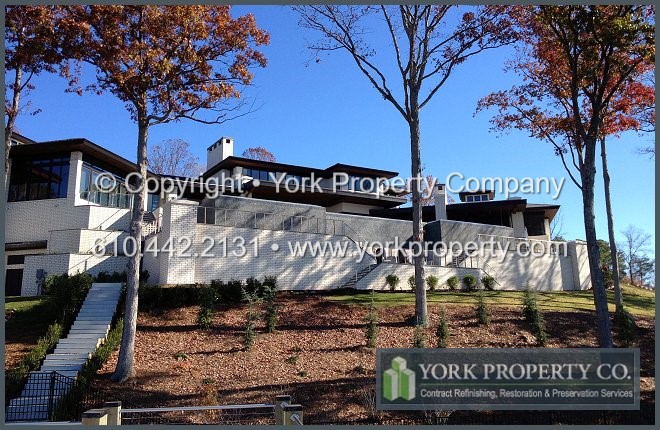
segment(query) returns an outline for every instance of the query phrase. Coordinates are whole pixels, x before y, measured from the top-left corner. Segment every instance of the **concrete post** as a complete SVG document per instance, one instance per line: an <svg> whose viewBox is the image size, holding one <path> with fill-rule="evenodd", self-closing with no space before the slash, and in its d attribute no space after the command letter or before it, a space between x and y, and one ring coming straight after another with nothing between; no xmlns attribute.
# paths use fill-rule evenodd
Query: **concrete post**
<svg viewBox="0 0 660 430"><path fill-rule="evenodd" d="M290 404L291 400L291 395L276 395L274 403L274 407L275 425L284 425L283 410L284 407Z"/></svg>
<svg viewBox="0 0 660 430"><path fill-rule="evenodd" d="M108 415L105 409L90 409L82 414L82 424L87 426L91 426L108 425Z"/></svg>
<svg viewBox="0 0 660 430"><path fill-rule="evenodd" d="M303 413L301 405L295 404L297 405L288 405L284 406L283 411L284 425L303 425Z"/></svg>
<svg viewBox="0 0 660 430"><path fill-rule="evenodd" d="M107 425L121 425L121 401L111 401L109 402L104 402L103 407L107 411L108 416Z"/></svg>

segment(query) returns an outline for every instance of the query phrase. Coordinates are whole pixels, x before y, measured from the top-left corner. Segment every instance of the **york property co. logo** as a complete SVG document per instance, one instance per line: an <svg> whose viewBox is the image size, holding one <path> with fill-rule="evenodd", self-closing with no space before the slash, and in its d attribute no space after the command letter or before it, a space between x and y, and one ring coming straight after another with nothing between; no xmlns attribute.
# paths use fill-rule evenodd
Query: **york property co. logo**
<svg viewBox="0 0 660 430"><path fill-rule="evenodd" d="M383 372L382 387L383 385L383 397L388 400L391 401L401 398L405 400L411 400L415 398L415 372L407 367L407 362L404 358L397 356L391 361L391 368Z"/></svg>

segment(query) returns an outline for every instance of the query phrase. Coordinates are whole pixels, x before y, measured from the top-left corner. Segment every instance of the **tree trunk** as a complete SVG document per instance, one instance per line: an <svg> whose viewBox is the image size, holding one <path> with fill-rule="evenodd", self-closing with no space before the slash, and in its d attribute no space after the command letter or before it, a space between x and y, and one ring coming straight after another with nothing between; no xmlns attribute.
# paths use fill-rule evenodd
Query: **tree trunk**
<svg viewBox="0 0 660 430"><path fill-rule="evenodd" d="M120 351L115 371L111 380L122 383L134 376L134 350L138 309L138 295L143 217L144 209L144 203L146 199L146 190L145 181L147 173L147 157L148 123L144 121L138 121L138 132L137 159L140 176L134 186L141 191L133 194L133 204L132 208L130 233L136 247L129 259L127 270L127 286L123 333Z"/></svg>
<svg viewBox="0 0 660 430"><path fill-rule="evenodd" d="M13 85L13 93L12 104L9 110L7 110L7 123L5 129L5 190L8 186L9 172L9 153L11 145L11 140L15 125L15 121L18 115L20 99L20 90L22 82L22 71L21 67L16 67L15 77Z"/></svg>
<svg viewBox="0 0 660 430"><path fill-rule="evenodd" d="M605 137L601 138L601 152L603 172L604 188L609 240L610 251L612 258L612 264L611 262L615 301L617 311L623 309L623 299L620 284L618 260L618 253L616 243L613 219L610 190L610 179L607 161Z"/></svg>
<svg viewBox="0 0 660 430"><path fill-rule="evenodd" d="M419 325L426 326L428 321L427 314L427 303L425 286L424 267L424 251L422 217L421 192L421 163L420 142L419 109L417 105L416 95L411 95L411 112L409 124L410 132L411 156L412 167L411 170L414 186L412 191L413 233L413 240L412 249L419 254L414 257L415 277L415 325Z"/></svg>
<svg viewBox="0 0 660 430"><path fill-rule="evenodd" d="M613 347L611 332L607 299L604 283L604 279L600 264L600 255L595 226L594 197L594 186L596 170L595 163L596 139L584 139L585 151L584 163L581 170L583 205L585 230L592 287L594 296L594 302L597 315L597 324L599 344L600 348L609 348Z"/></svg>

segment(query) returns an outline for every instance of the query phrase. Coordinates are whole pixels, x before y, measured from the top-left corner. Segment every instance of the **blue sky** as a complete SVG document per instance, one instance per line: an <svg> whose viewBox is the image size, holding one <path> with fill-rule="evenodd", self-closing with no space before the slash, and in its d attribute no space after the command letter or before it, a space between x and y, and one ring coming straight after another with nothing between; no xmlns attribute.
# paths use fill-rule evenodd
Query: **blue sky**
<svg viewBox="0 0 660 430"><path fill-rule="evenodd" d="M259 26L271 33L271 44L263 49L269 62L268 68L255 70L254 84L245 94L261 108L247 116L219 125L204 125L188 121L156 126L150 129L149 142L155 144L169 138L180 138L189 142L203 164L206 160L206 148L221 136L234 137L236 156L248 147L263 146L272 151L280 162L324 168L338 162L398 171L403 178L410 175L410 150L407 124L393 106L381 98L345 53L336 52L315 62L306 44L316 36L298 27L298 16L286 6L243 6L235 9L234 14L250 12L255 14ZM504 62L513 53L509 47L479 54L458 67L445 85L422 112L422 158L426 172L442 179L452 172L460 172L467 177L543 177L566 178L564 189L556 202L561 205L562 229L568 239L584 237L581 196L547 143L530 138L525 133L515 132L502 136L490 131L490 111L473 116L478 99L493 91L510 88L518 79L502 70ZM122 103L110 95L86 94L82 97L64 92L67 84L57 76L43 75L35 80L36 88L29 98L34 108L42 109L38 115L20 117L16 124L21 132L34 140L50 140L75 137L84 137L134 161L137 126L132 122ZM629 133L618 139L611 139L608 150L616 231L621 232L629 223L655 236L655 183L654 162L635 153L635 148L650 145L653 137ZM607 239L607 231L600 168L596 188L596 218L598 237ZM553 203L550 194L520 195L535 203ZM389 54L387 44L382 44L383 55Z"/></svg>

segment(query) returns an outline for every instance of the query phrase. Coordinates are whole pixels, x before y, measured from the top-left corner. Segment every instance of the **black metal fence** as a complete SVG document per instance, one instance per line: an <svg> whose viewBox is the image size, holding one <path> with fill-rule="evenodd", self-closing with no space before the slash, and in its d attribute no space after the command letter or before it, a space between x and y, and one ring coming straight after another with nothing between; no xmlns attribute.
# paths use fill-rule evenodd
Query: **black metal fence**
<svg viewBox="0 0 660 430"><path fill-rule="evenodd" d="M237 405L203 406L146 408L134 408L122 401L121 420L122 425L165 424L188 424L241 425L267 425L275 423L274 412L274 405L270 404Z"/></svg>
<svg viewBox="0 0 660 430"><path fill-rule="evenodd" d="M92 388L82 380L74 379L55 371L50 372L30 372L20 397L10 400L6 409L5 421L11 422L64 421L79 421L84 411L102 405L105 397L101 392Z"/></svg>

